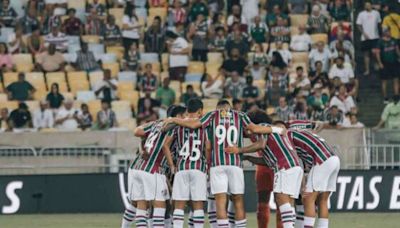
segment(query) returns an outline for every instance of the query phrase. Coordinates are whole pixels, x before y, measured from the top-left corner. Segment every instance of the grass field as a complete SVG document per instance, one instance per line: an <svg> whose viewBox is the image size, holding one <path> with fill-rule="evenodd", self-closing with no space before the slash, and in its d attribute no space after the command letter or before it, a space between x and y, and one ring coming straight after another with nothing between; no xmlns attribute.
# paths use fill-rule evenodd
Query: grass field
<svg viewBox="0 0 400 228"><path fill-rule="evenodd" d="M44 214L37 214L33 215L18 215L0 216L0 227L3 228L118 228L120 224L121 214ZM396 228L400 227L400 216L395 213L337 213L331 215L330 228ZM250 228L257 227L255 213L252 214L248 214L248 227ZM272 218L272 222L270 227L275 227L275 217L273 213Z"/></svg>

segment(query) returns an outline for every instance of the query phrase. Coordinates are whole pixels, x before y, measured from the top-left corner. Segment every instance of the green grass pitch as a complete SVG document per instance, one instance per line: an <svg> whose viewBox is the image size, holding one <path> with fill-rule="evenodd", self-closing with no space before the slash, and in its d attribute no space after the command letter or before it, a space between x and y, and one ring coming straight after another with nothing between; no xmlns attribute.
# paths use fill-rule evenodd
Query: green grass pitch
<svg viewBox="0 0 400 228"><path fill-rule="evenodd" d="M30 215L0 215L0 227L3 228L117 228L120 226L121 214L34 214ZM331 215L330 224L330 228L396 228L400 227L400 216L396 213L335 213ZM250 213L247 215L248 219L248 228L257 228L255 213ZM270 220L272 220L269 227L275 227L275 216L273 213Z"/></svg>

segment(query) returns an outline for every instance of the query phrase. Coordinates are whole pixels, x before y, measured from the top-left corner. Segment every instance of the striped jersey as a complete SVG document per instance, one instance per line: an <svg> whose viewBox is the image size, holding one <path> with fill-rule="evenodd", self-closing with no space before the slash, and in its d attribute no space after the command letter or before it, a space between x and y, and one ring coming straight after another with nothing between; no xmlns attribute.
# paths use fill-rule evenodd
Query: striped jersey
<svg viewBox="0 0 400 228"><path fill-rule="evenodd" d="M291 120L287 122L289 128L302 129L313 129L315 128L315 124L312 122L308 120Z"/></svg>
<svg viewBox="0 0 400 228"><path fill-rule="evenodd" d="M169 136L174 138L174 143L177 145L174 149L174 157L177 157L176 163L176 167L178 171L189 170L199 170L206 173L206 165L207 163L205 154L207 138L207 129L203 128L193 129L182 127L176 127L176 128L168 132Z"/></svg>
<svg viewBox="0 0 400 228"><path fill-rule="evenodd" d="M273 133L269 134L257 135L258 140L261 135L265 141L266 139L266 147L262 151L262 156L268 166L276 172L282 169L289 169L300 165L299 159L297 155L294 147L292 143L289 139L287 135L281 135L277 133Z"/></svg>
<svg viewBox="0 0 400 228"><path fill-rule="evenodd" d="M317 164L321 164L329 158L335 155L332 148L328 145L324 139L308 130L298 130L292 129L288 130L288 134L296 149L297 153L302 160L305 166L311 167Z"/></svg>
<svg viewBox="0 0 400 228"><path fill-rule="evenodd" d="M208 131L209 139L212 145L211 162L211 167L220 166L237 166L242 167L242 155L238 154L232 154L224 152L224 148L235 145L242 148L244 144L243 140L246 127L251 123L250 119L245 113L233 110L215 110L204 115L200 120L202 124L203 128L208 127Z"/></svg>
<svg viewBox="0 0 400 228"><path fill-rule="evenodd" d="M147 136L144 146L144 148L149 155L149 158L146 160L142 159L142 161L137 165L137 169L145 171L150 173L154 173L162 171L160 169L164 158L164 154L162 148L166 137L166 133L162 132L161 130L163 126L163 121L157 121L152 124L144 129Z"/></svg>

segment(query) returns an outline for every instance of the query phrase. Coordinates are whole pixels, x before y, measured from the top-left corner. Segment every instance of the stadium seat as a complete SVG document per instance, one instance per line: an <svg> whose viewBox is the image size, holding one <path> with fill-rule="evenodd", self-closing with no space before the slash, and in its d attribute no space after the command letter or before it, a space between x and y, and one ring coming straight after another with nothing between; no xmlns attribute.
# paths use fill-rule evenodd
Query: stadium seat
<svg viewBox="0 0 400 228"><path fill-rule="evenodd" d="M117 78L118 74L120 70L120 66L119 63L103 63L102 65L103 69L109 69L111 72L111 77L113 78Z"/></svg>
<svg viewBox="0 0 400 228"><path fill-rule="evenodd" d="M17 81L18 79L18 73L14 72L5 72L3 75L3 81L5 89L9 84L10 84Z"/></svg>
<svg viewBox="0 0 400 228"><path fill-rule="evenodd" d="M123 82L121 81L127 82L131 82L136 83L137 79L137 73L133 71L123 71L118 73L118 81Z"/></svg>
<svg viewBox="0 0 400 228"><path fill-rule="evenodd" d="M176 92L181 92L181 82L177 81L170 81L170 83L169 87Z"/></svg>
<svg viewBox="0 0 400 228"><path fill-rule="evenodd" d="M309 15L305 14L289 14L290 20L291 27L292 26L298 27L300 25L306 25Z"/></svg>
<svg viewBox="0 0 400 228"><path fill-rule="evenodd" d="M138 91L126 91L118 96L120 100L129 101L131 105L135 108L137 108L138 104L138 103L140 96Z"/></svg>
<svg viewBox="0 0 400 228"><path fill-rule="evenodd" d="M166 21L167 13L167 8L161 7L156 7L154 8L150 8L149 10L149 14L147 20L147 26L151 25L153 20L155 16L157 16L161 17L162 21L164 22Z"/></svg>
<svg viewBox="0 0 400 228"><path fill-rule="evenodd" d="M78 92L81 91L88 91L90 88L89 83L86 79L85 81L72 81L69 83L70 87L70 89L71 93L77 96Z"/></svg>
<svg viewBox="0 0 400 228"><path fill-rule="evenodd" d="M208 62L218 63L222 64L222 63L224 59L222 53L218 52L210 52L207 54L207 58Z"/></svg>
<svg viewBox="0 0 400 228"><path fill-rule="evenodd" d="M122 128L129 130L133 132L137 126L136 121L135 119L131 118L129 119L127 119L119 121L118 122L119 127Z"/></svg>
<svg viewBox="0 0 400 228"><path fill-rule="evenodd" d="M82 36L81 37L82 41L86 43L94 43L98 44L100 41L100 36L94 35L84 35Z"/></svg>
<svg viewBox="0 0 400 228"><path fill-rule="evenodd" d="M117 54L111 53L107 53L105 54L101 54L100 59L103 64L116 63L118 60L117 56L115 55Z"/></svg>
<svg viewBox="0 0 400 228"><path fill-rule="evenodd" d="M70 83L74 81L78 81L83 82L81 81L85 81L89 80L87 78L87 73L84 71L77 71L73 72L68 72L67 75L68 82Z"/></svg>
<svg viewBox="0 0 400 228"><path fill-rule="evenodd" d="M276 50L276 44L275 43L271 43L269 49L270 47L270 52L272 50ZM281 48L285 49L289 49L289 44L287 43L283 43L283 47Z"/></svg>
<svg viewBox="0 0 400 228"><path fill-rule="evenodd" d="M216 107L219 100L220 99L203 99L204 107L204 111L205 113L210 111L215 110Z"/></svg>
<svg viewBox="0 0 400 228"><path fill-rule="evenodd" d="M294 26L291 26L290 29L290 35L292 36L300 34L299 33L298 27Z"/></svg>
<svg viewBox="0 0 400 228"><path fill-rule="evenodd" d="M40 105L39 106L39 101L35 100L31 101L25 101L25 102L27 105L31 113L32 115L33 113L33 112L39 109Z"/></svg>
<svg viewBox="0 0 400 228"><path fill-rule="evenodd" d="M98 120L97 119L97 114L101 109L101 101L99 100L94 100L87 102L87 103L89 110L89 111L92 116L94 121Z"/></svg>
<svg viewBox="0 0 400 228"><path fill-rule="evenodd" d="M108 53L113 54L117 55L116 56L119 61L123 59L124 55L124 48L121 46L110 46L106 47L107 54Z"/></svg>
<svg viewBox="0 0 400 228"><path fill-rule="evenodd" d="M32 71L34 67L33 62L32 55L30 54L15 54L11 56L16 66L17 71L20 72L28 72Z"/></svg>
<svg viewBox="0 0 400 228"><path fill-rule="evenodd" d="M202 77L203 77L203 74L199 74L193 73L191 74L186 74L185 78L185 82L200 82Z"/></svg>
<svg viewBox="0 0 400 228"><path fill-rule="evenodd" d="M85 9L86 5L86 1L72 0L68 0L68 8L83 9Z"/></svg>
<svg viewBox="0 0 400 228"><path fill-rule="evenodd" d="M190 61L188 67L188 73L193 74L203 74L205 70L204 67L204 63L199 61Z"/></svg>
<svg viewBox="0 0 400 228"><path fill-rule="evenodd" d="M292 52L292 63L307 63L308 66L309 60L309 53L307 52Z"/></svg>
<svg viewBox="0 0 400 228"><path fill-rule="evenodd" d="M34 100L39 101L40 101L46 98L46 97L48 93L44 88L38 88L40 89L36 89L35 93L33 95Z"/></svg>
<svg viewBox="0 0 400 228"><path fill-rule="evenodd" d="M74 100L74 94L70 92L65 92L61 94L63 95L65 99L69 99Z"/></svg>
<svg viewBox="0 0 400 228"><path fill-rule="evenodd" d="M328 35L326 34L321 33L319 34L312 34L311 37L313 44L317 43L322 41L323 42L326 44L328 44Z"/></svg>
<svg viewBox="0 0 400 228"><path fill-rule="evenodd" d="M150 63L159 62L159 58L157 53L141 53L140 56L140 60L141 62Z"/></svg>
<svg viewBox="0 0 400 228"><path fill-rule="evenodd" d="M41 72L28 72L30 73L26 73L26 81L27 81L32 84L33 87L37 90L43 90L47 91L47 88L45 82L44 74Z"/></svg>
<svg viewBox="0 0 400 228"><path fill-rule="evenodd" d="M131 105L129 101L119 100L121 101L113 101L111 105L112 106L112 110L116 113L117 119L118 121L123 120L130 119L132 118L132 114Z"/></svg>
<svg viewBox="0 0 400 228"><path fill-rule="evenodd" d="M9 111L10 112L18 108L18 106L19 102L17 101L6 101L4 102L0 102L0 109L5 108L7 108Z"/></svg>
<svg viewBox="0 0 400 228"><path fill-rule="evenodd" d="M82 101L80 102L86 103L90 101L96 100L96 96L94 92L92 91L77 91L76 94L76 100L78 101Z"/></svg>
<svg viewBox="0 0 400 228"><path fill-rule="evenodd" d="M6 102L8 99L8 95L4 93L0 93L0 104L2 102Z"/></svg>
<svg viewBox="0 0 400 228"><path fill-rule="evenodd" d="M104 71L97 71L95 72L90 72L89 75L89 81L92 88L93 89L97 83L98 82L102 80L103 80L104 77L103 72Z"/></svg>
<svg viewBox="0 0 400 228"><path fill-rule="evenodd" d="M89 43L88 46L88 50L92 51L94 55L96 60L98 60L102 58L102 56L105 52L104 44L94 43Z"/></svg>
<svg viewBox="0 0 400 228"><path fill-rule="evenodd" d="M107 0L99 0L98 3L105 5L107 4ZM94 2L93 0L88 0L86 1L90 4Z"/></svg>
<svg viewBox="0 0 400 228"><path fill-rule="evenodd" d="M206 65L206 73L210 75L215 78L216 77L218 76L219 72L219 70L222 64L218 63L211 62L207 62Z"/></svg>
<svg viewBox="0 0 400 228"><path fill-rule="evenodd" d="M59 85L59 86L64 84L66 88L67 86L65 75L65 73L63 72L49 72L51 73L46 73L46 76L47 88L50 89L52 84L54 83L58 83ZM60 91L65 92L68 90L64 91L60 90Z"/></svg>
<svg viewBox="0 0 400 228"><path fill-rule="evenodd" d="M125 81L120 81L118 82L117 91L117 96L120 97L121 95L122 94L129 91L133 91L135 87L133 82Z"/></svg>
<svg viewBox="0 0 400 228"><path fill-rule="evenodd" d="M108 10L109 14L109 15L113 15L114 16L116 20L116 23L121 29L123 24L122 22L122 19L124 15L124 8L112 8Z"/></svg>

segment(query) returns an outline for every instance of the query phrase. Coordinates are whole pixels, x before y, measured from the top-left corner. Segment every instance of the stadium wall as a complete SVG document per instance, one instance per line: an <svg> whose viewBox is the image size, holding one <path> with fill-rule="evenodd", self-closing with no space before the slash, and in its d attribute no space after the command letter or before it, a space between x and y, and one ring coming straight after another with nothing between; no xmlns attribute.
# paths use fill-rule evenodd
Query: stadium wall
<svg viewBox="0 0 400 228"><path fill-rule="evenodd" d="M126 199L126 174L120 173L118 174L86 174L52 175L6 176L0 176L0 208L1 214L34 213L122 213ZM337 190L331 197L331 210L341 212L349 211L366 212L400 212L400 173L396 171L355 171L347 170L341 172L338 179ZM253 213L256 209L256 200L254 176L254 171L245 171L246 187L246 211ZM272 203L271 207L276 208Z"/></svg>

